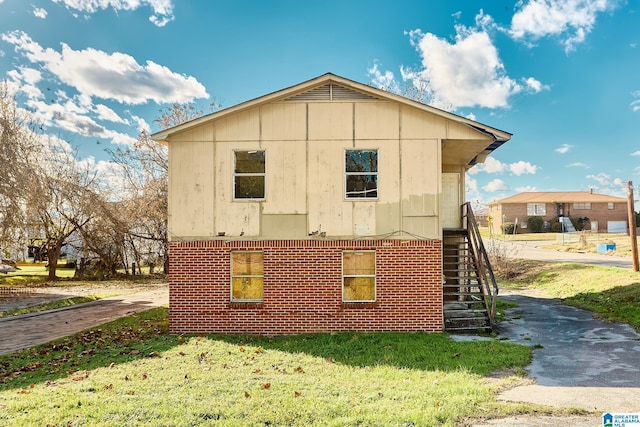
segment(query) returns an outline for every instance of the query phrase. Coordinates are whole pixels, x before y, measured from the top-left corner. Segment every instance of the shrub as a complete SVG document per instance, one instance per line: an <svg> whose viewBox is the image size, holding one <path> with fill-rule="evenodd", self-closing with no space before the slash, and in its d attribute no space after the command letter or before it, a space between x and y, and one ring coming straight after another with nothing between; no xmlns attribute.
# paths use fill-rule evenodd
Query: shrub
<svg viewBox="0 0 640 427"><path fill-rule="evenodd" d="M582 231L585 229L586 225L590 223L590 221L588 217L580 217L578 218L571 218L571 220L573 224L577 231Z"/></svg>
<svg viewBox="0 0 640 427"><path fill-rule="evenodd" d="M509 280L518 275L520 269L518 260L514 258L518 255L518 250L507 246L504 242L493 239L486 243L486 250L494 273L497 278L503 280Z"/></svg>
<svg viewBox="0 0 640 427"><path fill-rule="evenodd" d="M561 233L562 231L562 225L559 221L555 221L551 223L551 232L557 233Z"/></svg>
<svg viewBox="0 0 640 427"><path fill-rule="evenodd" d="M514 234L515 229L516 225L513 223L507 222L502 225L502 234Z"/></svg>
<svg viewBox="0 0 640 427"><path fill-rule="evenodd" d="M529 217L527 221L528 227L530 232L537 233L541 233L543 230L544 225L544 221L543 218L537 216L535 217Z"/></svg>

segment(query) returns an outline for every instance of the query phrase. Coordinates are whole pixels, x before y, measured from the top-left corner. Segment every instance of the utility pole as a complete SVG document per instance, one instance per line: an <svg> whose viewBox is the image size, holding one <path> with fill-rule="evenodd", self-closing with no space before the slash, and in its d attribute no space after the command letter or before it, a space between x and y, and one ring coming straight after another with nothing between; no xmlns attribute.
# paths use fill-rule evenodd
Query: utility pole
<svg viewBox="0 0 640 427"><path fill-rule="evenodd" d="M628 213L629 233L631 241L631 245L633 262L633 268L636 273L640 270L638 258L638 252L637 237L635 216L634 205L634 196L633 185L632 181L628 181L628 197L627 201L628 207Z"/></svg>

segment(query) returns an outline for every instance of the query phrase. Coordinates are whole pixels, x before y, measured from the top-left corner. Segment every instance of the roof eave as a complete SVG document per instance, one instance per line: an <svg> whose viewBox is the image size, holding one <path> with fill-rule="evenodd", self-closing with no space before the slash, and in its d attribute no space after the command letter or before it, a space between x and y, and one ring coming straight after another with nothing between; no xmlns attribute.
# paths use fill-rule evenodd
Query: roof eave
<svg viewBox="0 0 640 427"><path fill-rule="evenodd" d="M274 92L201 117L150 135L152 139L165 144L172 135L237 112L281 99L286 99L294 94L304 92L330 82L334 82L378 97L414 107L431 113L449 120L465 124L482 133L491 136L494 141L490 147L495 146L490 151L494 150L511 138L512 134L457 115L404 97L393 93L338 76L331 73L327 73L320 76L299 84Z"/></svg>

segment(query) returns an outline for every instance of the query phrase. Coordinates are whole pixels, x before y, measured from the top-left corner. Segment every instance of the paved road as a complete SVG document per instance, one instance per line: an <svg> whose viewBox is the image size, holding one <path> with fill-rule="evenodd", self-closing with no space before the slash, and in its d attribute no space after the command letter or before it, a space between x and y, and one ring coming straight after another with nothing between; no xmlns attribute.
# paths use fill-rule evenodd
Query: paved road
<svg viewBox="0 0 640 427"><path fill-rule="evenodd" d="M80 331L103 324L121 317L162 305L168 305L168 289L165 285L160 287L161 288L104 299L98 301L43 313L37 313L0 319L0 354L7 354L51 341L55 339L74 334Z"/></svg>
<svg viewBox="0 0 640 427"><path fill-rule="evenodd" d="M495 240L488 240L486 244L488 246L492 244L500 245L504 245L505 249L505 253L514 258L528 259L546 261L569 262L581 263L585 264L626 268L633 268L632 257L623 257L601 254L564 252L542 249L539 246L552 242Z"/></svg>

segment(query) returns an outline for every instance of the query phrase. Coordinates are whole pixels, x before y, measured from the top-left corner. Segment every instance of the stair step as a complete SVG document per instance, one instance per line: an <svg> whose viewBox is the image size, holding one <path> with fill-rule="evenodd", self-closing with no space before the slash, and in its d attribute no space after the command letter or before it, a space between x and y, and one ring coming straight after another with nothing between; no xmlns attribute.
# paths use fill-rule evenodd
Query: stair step
<svg viewBox="0 0 640 427"><path fill-rule="evenodd" d="M481 309L445 309L444 312L445 316L448 314L452 315L452 317L465 317L470 318L477 317L476 314L487 316L487 311L485 307Z"/></svg>

